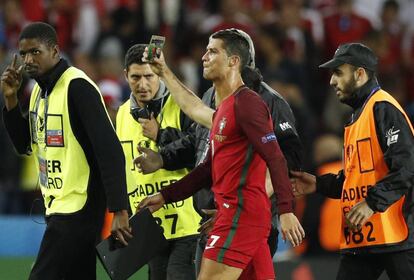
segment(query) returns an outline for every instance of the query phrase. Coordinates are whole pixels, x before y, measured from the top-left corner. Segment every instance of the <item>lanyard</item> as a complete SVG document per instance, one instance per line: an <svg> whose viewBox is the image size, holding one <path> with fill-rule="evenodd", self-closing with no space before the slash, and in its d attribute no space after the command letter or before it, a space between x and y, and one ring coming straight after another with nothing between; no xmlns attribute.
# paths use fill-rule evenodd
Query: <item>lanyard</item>
<svg viewBox="0 0 414 280"><path fill-rule="evenodd" d="M44 121L44 145L45 145L44 149L46 150L47 142L47 120L48 102L48 93L46 90L44 100L45 98L44 105L43 119ZM37 124L39 105L40 107L41 92L37 95L35 109L36 121L34 124L35 127L34 128L37 135L38 129Z"/></svg>

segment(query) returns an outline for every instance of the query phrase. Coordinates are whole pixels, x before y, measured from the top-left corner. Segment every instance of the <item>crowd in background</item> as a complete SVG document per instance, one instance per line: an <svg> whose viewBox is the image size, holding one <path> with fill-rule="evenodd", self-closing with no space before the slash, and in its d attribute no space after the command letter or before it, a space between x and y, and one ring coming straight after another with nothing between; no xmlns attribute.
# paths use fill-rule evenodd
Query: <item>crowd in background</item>
<svg viewBox="0 0 414 280"><path fill-rule="evenodd" d="M256 65L260 70L265 81L286 98L296 117L297 127L306 151L305 169L319 173L327 163L336 163L341 159L343 126L350 114L349 108L339 102L328 85L329 73L317 68L320 63L331 58L338 45L347 42L362 42L371 48L379 58L378 78L384 89L392 94L406 109L412 121L414 117L414 1L410 0L1 0L0 5L0 70L3 71L17 49L18 36L25 24L35 21L47 22L55 27L61 49L67 59L74 65L85 71L99 86L111 116L114 120L118 108L130 95L123 71L123 58L127 49L134 43L148 43L152 34L162 35L167 38L164 51L168 63L186 84L200 95L211 86L202 76L202 66L201 59L211 33L221 29L234 27L244 30L252 36L256 49ZM36 186L36 170L32 170L31 157L17 157L3 126L0 115L0 214L26 214L37 211L33 201L40 193ZM313 247L325 247L324 240L311 241L322 234L318 229L324 220L318 213L324 202L322 197L310 196L305 200L299 201L297 210L304 220L305 229L309 238L306 250L311 252ZM33 81L25 79L20 90L20 98L27 107ZM3 107L3 98L0 98L0 106Z"/></svg>

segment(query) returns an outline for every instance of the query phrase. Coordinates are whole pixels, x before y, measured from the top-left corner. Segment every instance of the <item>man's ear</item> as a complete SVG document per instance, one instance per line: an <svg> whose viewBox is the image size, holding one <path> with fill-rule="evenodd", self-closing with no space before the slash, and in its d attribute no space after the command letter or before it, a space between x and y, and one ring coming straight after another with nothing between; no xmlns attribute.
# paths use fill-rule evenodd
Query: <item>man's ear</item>
<svg viewBox="0 0 414 280"><path fill-rule="evenodd" d="M230 57L229 60L229 66L232 67L239 63L240 63L240 57L239 57L235 55L234 55Z"/></svg>
<svg viewBox="0 0 414 280"><path fill-rule="evenodd" d="M355 79L357 83L357 85L361 85L365 82L367 78L367 74L365 69L361 67L360 67L354 72L356 76Z"/></svg>
<svg viewBox="0 0 414 280"><path fill-rule="evenodd" d="M126 81L128 82L128 73L127 69L125 69L123 70L124 76Z"/></svg>
<svg viewBox="0 0 414 280"><path fill-rule="evenodd" d="M60 56L60 50L58 45L55 45L53 48L53 57L55 58L59 58Z"/></svg>

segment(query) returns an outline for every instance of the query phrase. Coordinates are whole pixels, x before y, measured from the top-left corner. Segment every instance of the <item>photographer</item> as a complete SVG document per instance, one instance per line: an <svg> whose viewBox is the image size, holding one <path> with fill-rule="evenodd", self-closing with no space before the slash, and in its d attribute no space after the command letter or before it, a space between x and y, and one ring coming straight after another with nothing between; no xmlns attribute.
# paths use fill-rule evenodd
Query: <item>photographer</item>
<svg viewBox="0 0 414 280"><path fill-rule="evenodd" d="M133 212L142 199L147 196L159 192L163 188L180 179L190 171L185 168L173 171L169 171L162 169L152 174L144 175L134 166L133 159L137 156L136 151L137 146L149 148L156 150L165 144L163 139L173 137L169 134L185 132L191 126L191 121L184 115L171 97L168 90L160 79L151 69L149 65L141 61L146 45L138 44L131 47L128 51L125 58L125 77L131 89L130 99L120 106L117 118L117 134L122 144L126 160L127 181L130 206ZM169 242L169 246L157 256L149 262L150 280L175 279L194 279L194 272L193 259L196 245L197 229L200 218L193 206L192 197L185 200L166 205L164 209L154 214L156 221L163 227L164 235Z"/></svg>

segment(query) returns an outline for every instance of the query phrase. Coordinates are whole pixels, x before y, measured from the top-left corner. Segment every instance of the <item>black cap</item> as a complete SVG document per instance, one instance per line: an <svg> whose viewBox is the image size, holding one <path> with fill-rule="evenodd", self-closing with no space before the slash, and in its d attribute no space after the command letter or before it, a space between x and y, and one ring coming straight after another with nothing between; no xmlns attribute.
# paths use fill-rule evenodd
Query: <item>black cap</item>
<svg viewBox="0 0 414 280"><path fill-rule="evenodd" d="M319 66L321 68L330 68L330 69L339 67L343 64L349 64L357 67L361 67L375 72L377 64L377 58L370 48L360 43L350 43L344 44L339 46L334 55L333 59Z"/></svg>

